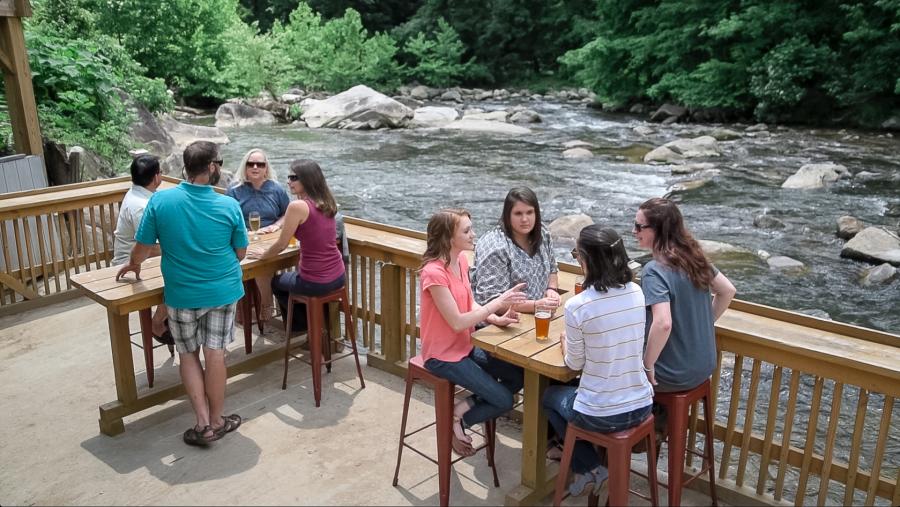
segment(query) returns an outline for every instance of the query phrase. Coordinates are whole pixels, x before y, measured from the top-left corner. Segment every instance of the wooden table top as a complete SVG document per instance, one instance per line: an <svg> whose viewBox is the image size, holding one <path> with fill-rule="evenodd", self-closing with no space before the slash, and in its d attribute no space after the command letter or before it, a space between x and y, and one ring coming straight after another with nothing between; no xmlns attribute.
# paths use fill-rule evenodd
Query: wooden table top
<svg viewBox="0 0 900 507"><path fill-rule="evenodd" d="M72 283L83 290L87 296L108 308L128 308L130 303L134 303L146 298L161 297L164 286L160 265L161 257L151 257L141 264L140 280L135 280L134 275L130 274L118 282L114 278L122 266L113 266L73 275ZM298 247L288 247L278 255L265 260L244 258L241 262L244 280L252 279L275 268L288 267L295 264L299 251ZM268 246L277 239L278 233L259 234L259 241L251 242L251 246Z"/></svg>

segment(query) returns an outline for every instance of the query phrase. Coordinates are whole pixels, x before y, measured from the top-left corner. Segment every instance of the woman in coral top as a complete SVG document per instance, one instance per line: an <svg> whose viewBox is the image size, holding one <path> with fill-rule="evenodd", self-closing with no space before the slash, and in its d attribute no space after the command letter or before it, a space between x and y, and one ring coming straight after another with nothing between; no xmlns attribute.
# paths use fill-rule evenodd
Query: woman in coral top
<svg viewBox="0 0 900 507"><path fill-rule="evenodd" d="M421 293L420 322L422 341L421 355L427 369L437 375L469 390L473 395L455 405L452 443L454 451L463 456L475 454L470 439L463 429L497 417L513 408L513 395L523 387L523 372L520 368L490 356L483 350L472 345L471 334L475 325L482 321L499 326L505 326L517 321L517 315L510 308L525 301L524 284L518 284L482 306L474 302L468 274L468 263L464 252L473 250L475 237L469 212L461 209L445 209L432 216L427 226L427 246L420 272Z"/></svg>

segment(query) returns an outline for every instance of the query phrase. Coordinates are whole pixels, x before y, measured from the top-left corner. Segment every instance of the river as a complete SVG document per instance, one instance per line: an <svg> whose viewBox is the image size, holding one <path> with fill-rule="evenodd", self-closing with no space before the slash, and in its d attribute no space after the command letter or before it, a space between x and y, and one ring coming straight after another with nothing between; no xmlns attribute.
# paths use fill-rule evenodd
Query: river
<svg viewBox="0 0 900 507"><path fill-rule="evenodd" d="M471 210L477 233L485 231L498 220L505 194L512 186L530 185L539 195L545 224L560 216L583 213L626 234L626 247L636 256L642 256L629 232L637 206L647 198L664 195L671 184L689 177L672 175L669 167L641 163L643 153L678 137L694 137L710 131L714 126L695 124L660 126L631 115L612 115L571 103L538 102L525 104L542 115L542 123L529 125L533 133L517 136L416 129L371 131L315 130L293 125L226 129L232 143L223 147L226 168L233 171L244 153L253 146L265 149L282 181L291 159L310 158L319 162L345 214L423 231L430 214L441 207L462 206ZM900 140L879 133L773 126L765 133L744 133L742 125L723 125L744 134L739 140L718 142L724 155L709 159L719 172L700 188L676 194L694 236L801 260L808 268L798 273L775 271L754 255L717 263L738 288L738 298L796 311L822 310L836 320L896 333L900 331L900 278L881 286L863 287L859 278L869 265L839 257L843 241L835 236L837 217L851 214L867 224L897 228L900 206ZM819 190L787 190L779 185L805 163L830 161L844 165L853 173L870 172ZM576 139L594 144L595 157L583 160L564 159L562 143ZM753 217L764 212L781 220L786 228L770 230L753 227ZM558 260L570 261L571 243L557 245ZM632 131L639 124L655 128L658 133L645 137ZM509 103L478 103L486 110L508 107Z"/></svg>

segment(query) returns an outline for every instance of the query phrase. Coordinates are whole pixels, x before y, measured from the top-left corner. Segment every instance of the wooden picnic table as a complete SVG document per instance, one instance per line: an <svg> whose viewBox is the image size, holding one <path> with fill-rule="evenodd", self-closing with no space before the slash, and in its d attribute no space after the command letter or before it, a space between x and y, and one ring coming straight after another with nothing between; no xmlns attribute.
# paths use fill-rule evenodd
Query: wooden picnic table
<svg viewBox="0 0 900 507"><path fill-rule="evenodd" d="M559 271L560 287L569 290L561 296L562 301L550 324L549 339L545 342L537 342L533 315L521 313L519 322L504 328L489 326L473 333L473 343L494 356L524 368L524 389L522 446L521 483L506 495L506 505L529 505L538 503L553 490L555 473L548 475L546 460L547 418L541 404L543 394L551 379L567 383L579 374L565 366L559 340L560 333L564 330L564 314L562 306L572 296L576 276L570 273Z"/></svg>
<svg viewBox="0 0 900 507"><path fill-rule="evenodd" d="M153 257L142 263L139 282L132 273L117 282L115 277L121 266L115 266L74 275L71 281L90 298L107 308L108 323L117 395L117 400L101 405L99 423L101 432L111 436L124 432L124 417L176 398L185 393L182 383L139 390L136 384L129 325L129 313L142 311L163 303L164 282L160 267L160 257ZM241 263L244 281L271 274L278 270L296 266L299 254L298 247L288 247L278 255L264 260L254 259L244 259ZM241 361L229 362L227 373L228 377L247 372L281 357L283 353L280 347L251 355ZM262 235L250 245L269 245L275 241L277 234ZM250 332L251 323L245 319L245 334Z"/></svg>

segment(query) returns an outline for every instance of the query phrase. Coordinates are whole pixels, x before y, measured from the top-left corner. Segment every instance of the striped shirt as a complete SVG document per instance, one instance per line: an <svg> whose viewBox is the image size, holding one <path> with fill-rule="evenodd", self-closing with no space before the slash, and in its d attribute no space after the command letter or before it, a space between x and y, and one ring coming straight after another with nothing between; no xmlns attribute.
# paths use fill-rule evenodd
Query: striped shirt
<svg viewBox="0 0 900 507"><path fill-rule="evenodd" d="M565 363L574 370L583 370L574 406L575 411L592 416L610 416L628 412L652 404L653 389L642 369L645 317L645 302L641 287L631 282L621 288L614 288L602 293L590 287L568 300L565 306L566 340Z"/></svg>

